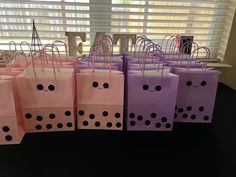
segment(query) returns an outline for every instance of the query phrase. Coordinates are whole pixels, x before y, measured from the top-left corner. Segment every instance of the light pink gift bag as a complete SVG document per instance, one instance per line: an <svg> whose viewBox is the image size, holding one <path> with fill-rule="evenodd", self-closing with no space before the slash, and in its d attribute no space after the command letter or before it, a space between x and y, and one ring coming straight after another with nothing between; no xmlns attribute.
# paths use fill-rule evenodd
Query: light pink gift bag
<svg viewBox="0 0 236 177"><path fill-rule="evenodd" d="M25 127L27 132L40 132L61 131L65 131L74 130L75 125L74 118L74 106L75 102L74 100L75 96L74 91L75 84L74 75L74 69L69 69L55 67L54 62L51 60L53 68L39 67L35 67L34 62L36 55L33 55L32 63L32 67L28 67L24 72L17 77L17 81L19 88Z"/></svg>
<svg viewBox="0 0 236 177"><path fill-rule="evenodd" d="M78 129L101 129L118 130L122 130L123 124L123 117L124 83L124 77L123 72L111 70L94 70L94 65L92 69L87 69L81 70L77 75L77 100L78 122L77 120Z"/></svg>
<svg viewBox="0 0 236 177"><path fill-rule="evenodd" d="M8 73L7 71L5 74L2 71L0 74L0 128L0 144L19 144L24 136L25 132L22 118L21 109L18 92L16 82L15 76L20 73L14 72Z"/></svg>

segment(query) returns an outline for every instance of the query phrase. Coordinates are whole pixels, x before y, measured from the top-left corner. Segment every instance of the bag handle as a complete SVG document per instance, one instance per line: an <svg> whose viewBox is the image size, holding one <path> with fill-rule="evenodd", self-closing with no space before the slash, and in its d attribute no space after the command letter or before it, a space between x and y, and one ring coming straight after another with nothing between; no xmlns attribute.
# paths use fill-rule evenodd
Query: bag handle
<svg viewBox="0 0 236 177"><path fill-rule="evenodd" d="M111 55L113 55L113 46L114 42L111 36L107 35L103 35L102 39L98 42L101 43L104 41L104 42L107 41L109 45L110 49L109 51L109 47L108 49L108 53L111 52ZM105 43L104 46L106 46Z"/></svg>
<svg viewBox="0 0 236 177"><path fill-rule="evenodd" d="M136 43L134 47L134 56L137 57L136 52L137 54L137 49L139 45L139 43L146 39L149 39L144 35L142 35L137 38Z"/></svg>
<svg viewBox="0 0 236 177"><path fill-rule="evenodd" d="M46 54L47 51L51 52L52 56L52 59L56 61L57 66L59 69L57 58L54 52L54 49L56 49L57 54L58 52L59 62L60 66L62 66L62 61L60 52L57 47L56 45L52 44L46 44L41 50L45 52ZM49 50L48 48L49 46Z"/></svg>
<svg viewBox="0 0 236 177"><path fill-rule="evenodd" d="M27 57L24 52L16 52L14 58L8 63L12 63L13 60L15 60L16 62L17 58L17 57L22 56L24 56L24 59L27 66L29 63L27 59Z"/></svg>
<svg viewBox="0 0 236 177"><path fill-rule="evenodd" d="M12 51L11 46L14 45L14 53L16 53L17 49L16 43L14 41L10 41L9 44L9 50Z"/></svg>
<svg viewBox="0 0 236 177"><path fill-rule="evenodd" d="M20 44L21 52L23 52L25 54L24 50L23 49L22 45L25 44L28 46L29 50L30 54L29 52L30 56L32 56L32 51L31 47L28 42L24 41L23 40Z"/></svg>
<svg viewBox="0 0 236 177"><path fill-rule="evenodd" d="M57 49L59 48L57 46L56 43L62 43L64 46L66 54L66 60L68 60L68 55L69 57L68 52L68 48L67 44L63 41L59 40L54 40L56 41L53 41L52 45L53 45L58 48Z"/></svg>

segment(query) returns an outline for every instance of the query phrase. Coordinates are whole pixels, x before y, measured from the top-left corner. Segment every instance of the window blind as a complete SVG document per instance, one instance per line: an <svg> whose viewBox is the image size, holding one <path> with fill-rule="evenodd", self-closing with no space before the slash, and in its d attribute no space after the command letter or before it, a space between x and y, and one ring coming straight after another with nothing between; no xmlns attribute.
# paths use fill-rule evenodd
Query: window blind
<svg viewBox="0 0 236 177"><path fill-rule="evenodd" d="M235 1L229 0L106 0L104 1L92 0L6 0L0 0L0 20L1 24L0 33L0 49L8 49L8 43L12 40L19 44L22 40L31 41L32 23L32 19L35 20L37 29L43 44L49 43L55 40L66 40L65 31L87 32L87 41L83 44L85 52L88 52L90 46L93 41L96 32L105 32L109 34L118 33L129 33L146 34L151 39L160 44L161 39L166 35L193 35L195 41L201 46L206 46L210 48L212 58L223 58L228 39L235 10ZM114 49L117 51L118 47Z"/></svg>

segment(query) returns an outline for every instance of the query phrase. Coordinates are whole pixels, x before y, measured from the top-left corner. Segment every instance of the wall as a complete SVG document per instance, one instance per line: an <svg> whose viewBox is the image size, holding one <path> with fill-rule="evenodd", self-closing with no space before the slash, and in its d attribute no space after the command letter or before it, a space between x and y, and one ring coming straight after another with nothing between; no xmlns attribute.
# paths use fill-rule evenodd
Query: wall
<svg viewBox="0 0 236 177"><path fill-rule="evenodd" d="M220 78L220 81L224 83L229 86L235 90L236 90L236 15L235 13L233 23L231 29L229 40L228 42L226 51L224 59L224 63L230 64L234 67L231 68L228 68L224 69L222 74Z"/></svg>

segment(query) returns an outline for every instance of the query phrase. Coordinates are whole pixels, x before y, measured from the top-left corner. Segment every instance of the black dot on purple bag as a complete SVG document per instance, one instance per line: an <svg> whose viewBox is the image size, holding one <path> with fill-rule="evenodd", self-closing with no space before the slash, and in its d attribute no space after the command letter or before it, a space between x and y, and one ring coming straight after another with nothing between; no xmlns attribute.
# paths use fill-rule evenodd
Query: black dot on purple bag
<svg viewBox="0 0 236 177"><path fill-rule="evenodd" d="M183 116L183 118L187 118L188 116L188 114L184 113Z"/></svg>
<svg viewBox="0 0 236 177"><path fill-rule="evenodd" d="M38 121L42 121L43 119L43 117L39 115L39 116L36 117L37 122Z"/></svg>
<svg viewBox="0 0 236 177"><path fill-rule="evenodd" d="M155 87L156 92L157 91L161 91L162 87L161 89L161 85L160 87L159 85Z"/></svg>
<svg viewBox="0 0 236 177"><path fill-rule="evenodd" d="M55 90L55 86L53 85L49 85L48 88L48 90L53 91Z"/></svg>
<svg viewBox="0 0 236 177"><path fill-rule="evenodd" d="M145 84L144 86L143 84L143 90L148 90L149 88L149 86Z"/></svg>
<svg viewBox="0 0 236 177"><path fill-rule="evenodd" d="M161 123L156 123L155 127L156 125L156 128L160 128L161 127Z"/></svg>
<svg viewBox="0 0 236 177"><path fill-rule="evenodd" d="M52 129L52 125L51 124L47 124L46 127L48 129Z"/></svg>
<svg viewBox="0 0 236 177"><path fill-rule="evenodd" d="M151 123L149 120L146 120L145 123L145 125L149 126Z"/></svg>
<svg viewBox="0 0 236 177"><path fill-rule="evenodd" d="M95 126L98 127L100 126L100 122L96 121L98 122L95 122Z"/></svg>
<svg viewBox="0 0 236 177"><path fill-rule="evenodd" d="M66 125L68 126L66 127L72 127L74 125L70 122L69 121Z"/></svg>
<svg viewBox="0 0 236 177"><path fill-rule="evenodd" d="M88 124L88 121L83 121L83 126L88 126L89 122Z"/></svg>
<svg viewBox="0 0 236 177"><path fill-rule="evenodd" d="M112 123L110 122L109 122L106 124L108 128L112 127Z"/></svg>
<svg viewBox="0 0 236 177"><path fill-rule="evenodd" d="M90 114L89 117L90 119L94 119L95 117L95 115L94 114Z"/></svg>
<svg viewBox="0 0 236 177"><path fill-rule="evenodd" d="M116 122L116 127L119 128L121 127L121 123L119 121L117 124Z"/></svg>
<svg viewBox="0 0 236 177"><path fill-rule="evenodd" d="M134 113L130 113L129 116L130 118L134 118L135 116L135 114Z"/></svg>
<svg viewBox="0 0 236 177"><path fill-rule="evenodd" d="M97 83L96 81L92 83L92 86L96 88L97 86L98 88L98 81Z"/></svg>
<svg viewBox="0 0 236 177"><path fill-rule="evenodd" d="M62 128L63 126L63 124L62 123L58 123L57 126L58 128Z"/></svg>
<svg viewBox="0 0 236 177"><path fill-rule="evenodd" d="M168 123L164 126L167 128L171 128L171 124L169 123Z"/></svg>
<svg viewBox="0 0 236 177"><path fill-rule="evenodd" d="M11 135L7 135L6 137L5 135L5 140L8 141L12 141L12 139L13 139Z"/></svg>
<svg viewBox="0 0 236 177"><path fill-rule="evenodd" d="M191 106L187 106L187 109L186 107L187 111L191 111L192 109L192 107Z"/></svg>
<svg viewBox="0 0 236 177"><path fill-rule="evenodd" d="M183 108L179 108L178 111L180 113L182 113L184 111Z"/></svg>
<svg viewBox="0 0 236 177"><path fill-rule="evenodd" d="M36 130L41 130L42 128L42 126L41 125L37 125L35 126Z"/></svg>
<svg viewBox="0 0 236 177"><path fill-rule="evenodd" d="M161 120L163 122L167 122L167 118L166 117L162 117Z"/></svg>
<svg viewBox="0 0 236 177"><path fill-rule="evenodd" d="M192 81L187 81L186 84L187 86L191 86L192 85Z"/></svg>
<svg viewBox="0 0 236 177"><path fill-rule="evenodd" d="M134 121L130 121L130 125L133 126L135 126L136 122Z"/></svg>
<svg viewBox="0 0 236 177"><path fill-rule="evenodd" d="M196 115L191 115L190 119L191 118L193 120L197 119L196 118Z"/></svg>
<svg viewBox="0 0 236 177"><path fill-rule="evenodd" d="M118 118L120 118L120 113L115 113L115 117Z"/></svg>
<svg viewBox="0 0 236 177"><path fill-rule="evenodd" d="M39 90L40 91L44 89L43 85L42 84L38 84L36 87L38 91Z"/></svg>
<svg viewBox="0 0 236 177"><path fill-rule="evenodd" d="M200 106L199 109L200 112L204 111L204 107L202 106Z"/></svg>
<svg viewBox="0 0 236 177"><path fill-rule="evenodd" d="M25 116L25 118L29 119L33 117L32 116L30 113L26 113Z"/></svg>
<svg viewBox="0 0 236 177"><path fill-rule="evenodd" d="M151 115L151 118L156 118L157 114L156 116L156 113L151 113L150 117Z"/></svg>
<svg viewBox="0 0 236 177"><path fill-rule="evenodd" d="M104 83L103 86L106 90L107 89L109 88L109 84L108 83Z"/></svg>
<svg viewBox="0 0 236 177"><path fill-rule="evenodd" d="M107 111L103 111L103 113L102 113L104 117L107 117L108 116L108 112Z"/></svg>
<svg viewBox="0 0 236 177"><path fill-rule="evenodd" d="M71 116L71 112L70 111L66 111L65 114L67 116Z"/></svg>
<svg viewBox="0 0 236 177"><path fill-rule="evenodd" d="M51 119L55 119L56 115L52 113L53 114L49 114L49 118Z"/></svg>
<svg viewBox="0 0 236 177"><path fill-rule="evenodd" d="M202 118L206 121L209 120L209 116L204 116L204 118Z"/></svg>
<svg viewBox="0 0 236 177"><path fill-rule="evenodd" d="M143 120L143 116L139 115L137 118L137 120L142 121Z"/></svg>
<svg viewBox="0 0 236 177"><path fill-rule="evenodd" d="M5 132L9 132L10 130L11 129L7 126L3 126L2 131Z"/></svg>
<svg viewBox="0 0 236 177"><path fill-rule="evenodd" d="M206 86L207 82L206 81L202 81L201 84L201 86Z"/></svg>
<svg viewBox="0 0 236 177"><path fill-rule="evenodd" d="M83 116L85 114L83 110L80 110L79 113L80 116Z"/></svg>

